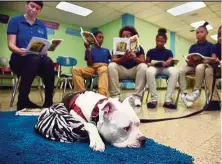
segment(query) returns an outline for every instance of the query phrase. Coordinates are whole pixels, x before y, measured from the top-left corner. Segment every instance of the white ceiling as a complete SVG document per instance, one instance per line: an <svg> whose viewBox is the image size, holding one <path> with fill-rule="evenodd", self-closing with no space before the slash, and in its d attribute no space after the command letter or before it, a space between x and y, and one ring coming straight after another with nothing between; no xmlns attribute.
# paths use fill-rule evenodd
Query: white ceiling
<svg viewBox="0 0 222 164"><path fill-rule="evenodd" d="M186 2L108 2L104 1L102 2L70 2L77 5L91 9L93 11L89 16L85 17L80 16L65 12L55 8L58 2L44 2L44 7L41 13L41 17L44 17L50 20L72 24L75 24L80 26L92 28L94 27L98 27L114 20L120 18L123 13L129 13L135 15L136 17L151 23L158 26L163 27L171 31L175 31L179 35L193 42L195 41L194 33L189 31L192 29L189 24L193 22L203 20L208 21L212 25L214 29L209 31L209 35L216 34L218 26L221 24L221 2L205 2L207 7L198 10L179 16L175 17L167 13L166 10L184 3ZM15 10L22 12L24 11L24 2L0 2L1 8L5 8ZM209 41L214 41L209 37Z"/></svg>

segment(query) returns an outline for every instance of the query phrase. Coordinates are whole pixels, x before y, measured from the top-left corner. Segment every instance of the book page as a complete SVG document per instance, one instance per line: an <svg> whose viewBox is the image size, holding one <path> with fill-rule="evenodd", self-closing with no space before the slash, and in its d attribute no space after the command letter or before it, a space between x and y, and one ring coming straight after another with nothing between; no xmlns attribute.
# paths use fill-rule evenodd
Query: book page
<svg viewBox="0 0 222 164"><path fill-rule="evenodd" d="M172 63L176 65L177 63L178 65L179 60L177 59L172 59Z"/></svg>
<svg viewBox="0 0 222 164"><path fill-rule="evenodd" d="M165 62L163 61L155 60L151 60L151 64L154 66L163 66L161 65Z"/></svg>
<svg viewBox="0 0 222 164"><path fill-rule="evenodd" d="M94 35L93 34L93 33L87 31L83 31L82 27L81 30L81 32L80 33L85 43L92 45L93 44L97 44L98 46L98 43Z"/></svg>
<svg viewBox="0 0 222 164"><path fill-rule="evenodd" d="M52 40L51 41L51 45L48 50L49 51L55 51L55 50L63 40L61 39L54 39Z"/></svg>
<svg viewBox="0 0 222 164"><path fill-rule="evenodd" d="M138 52L140 49L139 39L137 35L135 35L129 38L129 47L130 49L129 50L133 52Z"/></svg>
<svg viewBox="0 0 222 164"><path fill-rule="evenodd" d="M51 44L50 41L47 40L43 38L36 37L32 37L32 38L28 45L27 49L27 53L40 54L46 54L47 51Z"/></svg>
<svg viewBox="0 0 222 164"><path fill-rule="evenodd" d="M119 55L124 55L127 49L129 49L129 45L128 42L129 42L128 38L124 38L114 37L113 42L113 53Z"/></svg>

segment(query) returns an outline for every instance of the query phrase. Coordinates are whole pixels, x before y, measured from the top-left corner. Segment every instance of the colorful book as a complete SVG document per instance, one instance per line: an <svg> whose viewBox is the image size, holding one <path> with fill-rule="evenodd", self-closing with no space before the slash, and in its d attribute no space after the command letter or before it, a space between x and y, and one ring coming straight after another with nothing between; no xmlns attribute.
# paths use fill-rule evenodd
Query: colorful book
<svg viewBox="0 0 222 164"><path fill-rule="evenodd" d="M140 51L140 46L139 39L137 35L135 35L129 38L126 38L114 37L113 42L113 53L119 55L124 55L127 50L131 51L132 52L136 52Z"/></svg>
<svg viewBox="0 0 222 164"><path fill-rule="evenodd" d="M40 54L46 54L47 51L55 51L55 50L63 40L61 39L53 39L49 41L49 40L42 38L36 37L32 37L32 38L27 47L27 53Z"/></svg>

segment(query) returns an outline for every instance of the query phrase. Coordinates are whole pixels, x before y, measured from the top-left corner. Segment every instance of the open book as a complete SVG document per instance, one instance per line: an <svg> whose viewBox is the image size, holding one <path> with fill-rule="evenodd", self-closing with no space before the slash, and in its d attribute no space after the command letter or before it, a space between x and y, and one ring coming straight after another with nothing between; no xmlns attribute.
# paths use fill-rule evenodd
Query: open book
<svg viewBox="0 0 222 164"><path fill-rule="evenodd" d="M27 53L40 54L46 54L47 51L55 51L55 50L58 46L63 40L61 39L53 39L50 41L46 39L37 37L32 37L32 38L28 45L27 49Z"/></svg>
<svg viewBox="0 0 222 164"><path fill-rule="evenodd" d="M135 35L129 38L126 38L114 37L113 42L113 53L119 55L124 55L127 50L131 51L132 52L138 52L140 49L139 39L137 35Z"/></svg>
<svg viewBox="0 0 222 164"><path fill-rule="evenodd" d="M154 66L163 66L161 65L165 62L163 61L155 60L151 60L151 64ZM176 65L179 61L178 59L170 59L172 60L172 64Z"/></svg>
<svg viewBox="0 0 222 164"><path fill-rule="evenodd" d="M83 31L82 27L80 27L81 31L80 33L85 43L89 44L90 45L95 44L99 45L94 35L93 34L93 33L87 31Z"/></svg>
<svg viewBox="0 0 222 164"><path fill-rule="evenodd" d="M191 65L195 64L204 63L210 63L214 62L214 58L210 57L206 57L198 53L191 53L186 56L184 56L185 60L189 66L190 63Z"/></svg>
<svg viewBox="0 0 222 164"><path fill-rule="evenodd" d="M17 111L15 115L28 116L38 116L44 111L45 111L46 108L40 109L41 108L30 109L24 108L26 109L23 109L19 111Z"/></svg>

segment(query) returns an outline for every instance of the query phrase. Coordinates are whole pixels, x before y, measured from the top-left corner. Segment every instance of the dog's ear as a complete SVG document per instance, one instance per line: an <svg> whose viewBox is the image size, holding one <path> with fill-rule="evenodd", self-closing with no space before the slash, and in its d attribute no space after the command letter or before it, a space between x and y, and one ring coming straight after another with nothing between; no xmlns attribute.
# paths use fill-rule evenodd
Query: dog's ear
<svg viewBox="0 0 222 164"><path fill-rule="evenodd" d="M106 103L101 104L100 109L105 113L103 115L104 119L108 119L111 114L112 114L115 109L115 108L112 102L108 101L104 102Z"/></svg>

